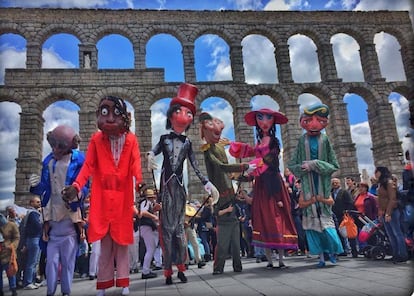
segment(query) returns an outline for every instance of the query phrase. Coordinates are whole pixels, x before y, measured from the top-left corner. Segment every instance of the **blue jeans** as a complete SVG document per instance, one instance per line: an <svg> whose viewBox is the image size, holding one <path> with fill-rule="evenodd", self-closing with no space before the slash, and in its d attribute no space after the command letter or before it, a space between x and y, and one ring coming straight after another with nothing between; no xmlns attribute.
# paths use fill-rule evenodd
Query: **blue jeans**
<svg viewBox="0 0 414 296"><path fill-rule="evenodd" d="M1 271L0 272L0 289L2 292L3 288L3 271L7 271L9 264L10 263L5 263L7 264L0 264ZM11 276L13 277L8 277L9 284L10 290L15 289L16 289L16 276Z"/></svg>
<svg viewBox="0 0 414 296"><path fill-rule="evenodd" d="M392 253L394 260L407 260L408 256L407 247L406 247L404 235L401 228L400 217L401 214L399 209L397 208L392 211L391 217L391 222L385 222L384 217L381 217L383 223L392 248Z"/></svg>
<svg viewBox="0 0 414 296"><path fill-rule="evenodd" d="M30 284L35 283L34 282L36 275L37 266L39 262L40 256L40 247L39 243L40 237L30 237L26 238L26 266L24 271L23 286L26 286Z"/></svg>

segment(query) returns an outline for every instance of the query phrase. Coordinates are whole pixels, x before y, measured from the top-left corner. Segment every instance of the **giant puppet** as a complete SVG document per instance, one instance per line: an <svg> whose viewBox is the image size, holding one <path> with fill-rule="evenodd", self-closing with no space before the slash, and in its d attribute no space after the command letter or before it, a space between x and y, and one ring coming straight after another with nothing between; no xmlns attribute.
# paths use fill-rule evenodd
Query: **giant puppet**
<svg viewBox="0 0 414 296"><path fill-rule="evenodd" d="M42 197L44 229L43 239L47 240L47 256L46 267L47 295L54 295L60 278L61 290L62 294L70 295L78 246L79 224L82 220L80 211L81 199L85 198L87 193L87 188L79 187L80 194L75 196L70 204L66 202L62 199L62 188L70 184L74 181L82 167L85 158L83 152L75 149L78 145L79 138L72 127L61 125L47 133L47 140L53 151L43 159L41 175L33 174L29 178L30 192ZM39 254L31 254L32 259L38 258Z"/></svg>
<svg viewBox="0 0 414 296"><path fill-rule="evenodd" d="M256 169L251 173L254 177L253 198L247 198L246 201L252 204L252 217L253 235L252 244L256 246L265 248L266 257L268 261L267 268L271 269L275 267L272 261L272 250L277 248L279 255L277 268L285 268L286 266L283 261L284 250L291 249L295 250L298 248L297 243L297 233L291 213L291 204L290 197L280 172L279 165L280 144L276 134L276 124L284 124L288 122L288 118L283 113L268 108L264 108L256 110L252 110L245 115L245 122L250 126L256 126L257 143L254 147L246 143L236 142L231 143L229 152L235 157L240 158L256 156L252 163L257 165Z"/></svg>
<svg viewBox="0 0 414 296"><path fill-rule="evenodd" d="M213 275L217 275L223 273L226 258L230 248L233 261L233 269L236 273L242 271L242 265L240 257L240 227L238 218L241 214L237 213L237 207L234 206L235 200L235 194L232 181L229 177L229 173L234 172L250 172L257 168L255 164L250 165L247 163L233 164L229 164L223 143L220 141L222 132L224 125L223 121L215 117L213 118L209 113L203 112L199 118L200 123L201 137L206 143L201 147L204 154L205 164L208 176L210 180L216 187L219 192L219 198L214 206L214 212L217 222L217 245L215 249Z"/></svg>
<svg viewBox="0 0 414 296"><path fill-rule="evenodd" d="M214 187L207 177L203 176L198 167L198 163L195 157L190 139L182 133L188 130L193 121L196 111L196 107L194 103L198 90L196 86L188 83L184 83L179 86L177 96L172 99L167 114L166 130L171 129L171 133L161 135L159 141L147 155L148 159L148 169L151 171L157 168L155 160L155 156L162 153L163 159L161 174L159 198L162 208L160 212L160 228L161 244L163 249L164 269L164 275L166 279L166 284L171 286L173 270L172 271L173 256L178 270L178 277L181 282L187 282L187 278L184 273L186 269L185 262L187 251L187 246L184 228L185 208L187 196L186 190L183 181L183 169L184 161L188 159L195 173L202 183L206 192L211 192Z"/></svg>
<svg viewBox="0 0 414 296"><path fill-rule="evenodd" d="M300 125L306 131L300 138L296 149L288 165L290 169L296 176L302 180L302 192L299 198L299 205L303 210L303 214L302 223L306 233L310 253L314 255L319 255L320 261L317 266L320 267L325 267L324 253L329 254L330 261L334 264L336 263L336 254L343 253L343 248L339 237L337 233L332 215L332 206L334 201L331 195L331 179L332 175L339 167L334 151L326 134L321 132L328 124L329 109L325 104L317 103L303 109L304 110L300 117Z"/></svg>
<svg viewBox="0 0 414 296"><path fill-rule="evenodd" d="M105 96L100 102L96 112L99 131L93 134L89 143L84 165L75 181L69 186L64 189L64 199L73 200L83 185L92 177L88 234L89 242L101 241L101 251L99 261L96 287L100 296L105 294L105 290L115 285L122 288L122 295L129 295L129 268L128 245L133 243L133 216L136 211L134 204L134 181L137 187L142 183L141 160L137 137L129 131L131 119L124 100L114 96Z"/></svg>

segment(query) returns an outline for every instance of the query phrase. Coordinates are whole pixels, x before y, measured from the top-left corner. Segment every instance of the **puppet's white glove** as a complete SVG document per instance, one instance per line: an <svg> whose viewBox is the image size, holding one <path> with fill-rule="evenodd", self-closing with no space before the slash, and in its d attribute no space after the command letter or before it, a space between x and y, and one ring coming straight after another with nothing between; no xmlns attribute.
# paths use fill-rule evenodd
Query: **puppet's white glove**
<svg viewBox="0 0 414 296"><path fill-rule="evenodd" d="M41 178L40 176L36 174L32 174L29 178L29 183L30 187L34 187L38 185L39 185Z"/></svg>
<svg viewBox="0 0 414 296"><path fill-rule="evenodd" d="M158 168L155 160L155 156L153 152L151 151L150 150L147 154L147 167L149 171L150 171L154 170Z"/></svg>
<svg viewBox="0 0 414 296"><path fill-rule="evenodd" d="M206 191L210 194L212 193L213 187L216 191L217 189L210 181L208 182L204 185L205 192Z"/></svg>
<svg viewBox="0 0 414 296"><path fill-rule="evenodd" d="M247 174L251 174L257 167L257 165L252 163L253 164L249 164L249 166L247 170L246 171Z"/></svg>
<svg viewBox="0 0 414 296"><path fill-rule="evenodd" d="M210 193L213 200L212 203L213 205L217 203L219 199L219 193L216 187L215 186L211 188L211 193Z"/></svg>

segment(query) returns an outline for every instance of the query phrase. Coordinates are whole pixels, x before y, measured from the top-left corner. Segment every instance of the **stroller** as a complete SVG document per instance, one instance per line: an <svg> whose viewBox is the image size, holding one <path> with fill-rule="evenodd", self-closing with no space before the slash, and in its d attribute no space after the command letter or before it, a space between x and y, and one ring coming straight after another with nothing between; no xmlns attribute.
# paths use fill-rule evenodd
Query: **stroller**
<svg viewBox="0 0 414 296"><path fill-rule="evenodd" d="M367 258L376 260L380 260L384 259L388 255L392 255L392 251L390 242L384 228L383 224L376 220L372 220L365 215L357 211L351 210L347 212L349 212L352 216L357 218L363 225L358 235L358 241L362 247L360 250L360 254L362 254Z"/></svg>

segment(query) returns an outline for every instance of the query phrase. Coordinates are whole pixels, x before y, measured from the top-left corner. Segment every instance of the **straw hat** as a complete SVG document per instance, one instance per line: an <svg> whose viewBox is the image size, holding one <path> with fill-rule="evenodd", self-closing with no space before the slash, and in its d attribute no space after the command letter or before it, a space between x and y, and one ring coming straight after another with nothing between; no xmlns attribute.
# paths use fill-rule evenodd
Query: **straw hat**
<svg viewBox="0 0 414 296"><path fill-rule="evenodd" d="M186 206L185 213L186 216L193 217L196 213L196 212L195 208L190 205L187 204Z"/></svg>
<svg viewBox="0 0 414 296"><path fill-rule="evenodd" d="M157 197L157 196L154 190L150 188L146 188L143 192L143 197L148 198Z"/></svg>

